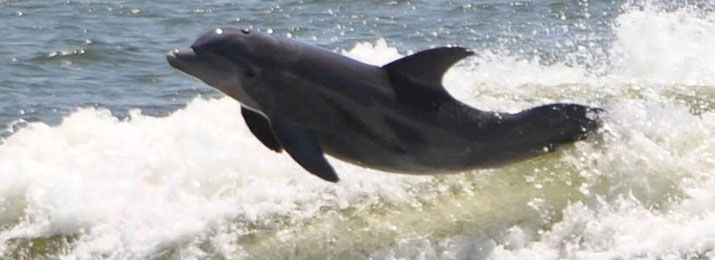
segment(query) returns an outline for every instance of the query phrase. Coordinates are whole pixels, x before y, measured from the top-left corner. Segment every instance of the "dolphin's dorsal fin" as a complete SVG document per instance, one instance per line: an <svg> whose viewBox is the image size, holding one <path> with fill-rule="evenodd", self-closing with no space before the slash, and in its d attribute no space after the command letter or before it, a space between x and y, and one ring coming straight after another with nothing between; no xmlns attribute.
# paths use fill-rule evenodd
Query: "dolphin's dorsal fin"
<svg viewBox="0 0 715 260"><path fill-rule="evenodd" d="M445 72L455 63L464 58L473 54L472 52L468 51L464 48L458 47L441 47L422 51L406 57L396 60L382 67L390 73L399 73L404 75L414 82L421 85L434 86L441 86L442 79Z"/></svg>
<svg viewBox="0 0 715 260"><path fill-rule="evenodd" d="M442 86L442 80L445 73L453 64L474 53L460 47L440 47L419 52L392 62L382 67L387 71L394 90L397 101L401 103L415 106L428 107L432 107L447 99L453 99Z"/></svg>

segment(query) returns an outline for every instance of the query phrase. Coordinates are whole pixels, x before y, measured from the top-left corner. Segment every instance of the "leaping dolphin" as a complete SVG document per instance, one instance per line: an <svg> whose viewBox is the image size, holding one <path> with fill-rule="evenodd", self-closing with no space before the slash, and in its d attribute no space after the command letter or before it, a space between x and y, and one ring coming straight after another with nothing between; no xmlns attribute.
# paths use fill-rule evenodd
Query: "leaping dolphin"
<svg viewBox="0 0 715 260"><path fill-rule="evenodd" d="M549 151L559 145L579 140L588 132L598 128L599 120L591 116L597 109L575 104L549 104L513 114L477 110L453 98L442 86L443 74L455 63L473 53L462 47L446 47L425 50L392 62L382 67L368 65L324 49L246 29L224 27L205 32L187 49L174 49L166 55L171 66L199 79L240 102L242 114L251 132L268 148L277 152L284 150L307 171L327 181L338 182L339 177L325 158L323 153L362 166L392 172L415 174L452 173L476 168L493 167L532 157Z"/></svg>

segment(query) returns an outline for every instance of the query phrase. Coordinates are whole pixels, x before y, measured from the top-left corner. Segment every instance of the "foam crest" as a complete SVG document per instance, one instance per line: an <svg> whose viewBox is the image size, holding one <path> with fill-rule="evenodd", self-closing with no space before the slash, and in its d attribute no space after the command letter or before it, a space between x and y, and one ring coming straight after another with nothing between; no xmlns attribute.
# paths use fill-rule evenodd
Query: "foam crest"
<svg viewBox="0 0 715 260"><path fill-rule="evenodd" d="M372 65L381 66L399 58L403 57L396 48L388 46L385 39L378 39L375 44L368 42L362 42L358 43L348 51L343 50L341 53L346 56Z"/></svg>
<svg viewBox="0 0 715 260"><path fill-rule="evenodd" d="M660 84L715 85L715 64L711 61L715 60L715 51L709 43L715 41L715 14L711 12L702 12L688 8L679 9L674 11L661 11L653 5L649 5L640 10L635 8L618 17L615 22L616 41L611 54L614 64L613 73L618 79L639 83Z"/></svg>

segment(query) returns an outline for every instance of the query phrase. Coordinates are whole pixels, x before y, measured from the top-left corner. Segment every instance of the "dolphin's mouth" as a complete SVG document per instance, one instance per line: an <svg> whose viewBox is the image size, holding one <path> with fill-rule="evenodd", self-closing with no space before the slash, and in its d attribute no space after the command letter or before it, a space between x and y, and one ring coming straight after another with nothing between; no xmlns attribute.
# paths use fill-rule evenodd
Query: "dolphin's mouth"
<svg viewBox="0 0 715 260"><path fill-rule="evenodd" d="M196 54L193 49L180 49L176 48L168 52L166 56L167 60L171 66L177 69L181 70L185 65L196 61L198 58Z"/></svg>
<svg viewBox="0 0 715 260"><path fill-rule="evenodd" d="M182 49L174 48L166 54L166 58L170 65L176 69L191 74L193 74L189 71L194 71L203 68L203 70L210 69L227 73L233 73L229 68L230 61L226 60L226 58L207 52L198 53L192 48L186 48Z"/></svg>

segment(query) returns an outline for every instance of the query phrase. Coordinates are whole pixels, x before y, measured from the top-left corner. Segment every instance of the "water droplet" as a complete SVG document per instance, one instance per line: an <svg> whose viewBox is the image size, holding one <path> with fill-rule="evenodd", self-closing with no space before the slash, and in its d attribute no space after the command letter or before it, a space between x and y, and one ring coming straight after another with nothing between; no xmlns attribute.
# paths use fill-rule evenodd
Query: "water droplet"
<svg viewBox="0 0 715 260"><path fill-rule="evenodd" d="M15 14L17 14L15 15L19 17L24 15L24 13L23 12L18 10L18 12L17 10Z"/></svg>
<svg viewBox="0 0 715 260"><path fill-rule="evenodd" d="M217 28L215 31L216 34L221 35L223 34L223 30L221 28Z"/></svg>

